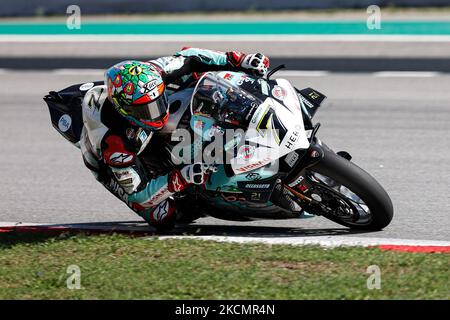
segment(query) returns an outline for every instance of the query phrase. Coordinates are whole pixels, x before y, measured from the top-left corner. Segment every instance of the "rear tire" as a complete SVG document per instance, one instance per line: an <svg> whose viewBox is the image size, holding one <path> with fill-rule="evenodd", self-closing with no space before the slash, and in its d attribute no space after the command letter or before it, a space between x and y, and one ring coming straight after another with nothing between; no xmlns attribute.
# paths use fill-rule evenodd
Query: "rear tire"
<svg viewBox="0 0 450 320"><path fill-rule="evenodd" d="M366 224L355 224L344 221L335 215L325 215L323 216L335 222L353 229L366 230L380 230L389 225L393 217L393 207L392 202L389 196L382 186L371 176L365 171L352 162L349 161L329 150L325 149L325 157L319 162L306 170L319 173L330 178L346 187L358 196L368 207L372 215L371 220Z"/></svg>

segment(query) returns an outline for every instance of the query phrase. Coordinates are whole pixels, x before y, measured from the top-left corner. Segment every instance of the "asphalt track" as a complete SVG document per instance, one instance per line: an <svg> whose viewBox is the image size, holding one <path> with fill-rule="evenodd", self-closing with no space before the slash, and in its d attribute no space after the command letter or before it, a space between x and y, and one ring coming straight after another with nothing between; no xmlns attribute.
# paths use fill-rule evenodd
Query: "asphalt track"
<svg viewBox="0 0 450 320"><path fill-rule="evenodd" d="M291 70L309 70L313 71L320 70L349 73L361 73L383 71L425 71L450 73L450 59L444 58L409 58L399 57L393 58L332 57L275 57L270 59L272 66L283 64ZM114 64L120 61L129 60L131 57L122 56L124 57L96 58L66 58L62 57L20 58L16 57L0 58L0 68L6 68L18 70L46 70L66 68L85 69L101 69ZM158 57L141 56L137 57L133 56L133 58L142 61L151 60Z"/></svg>
<svg viewBox="0 0 450 320"><path fill-rule="evenodd" d="M298 87L311 86L328 95L328 102L319 112L316 120L323 123L318 135L336 150L348 150L352 155L355 162L374 176L386 189L394 202L395 216L391 225L381 232L357 234L362 237L444 240L450 240L449 196L450 166L449 130L450 116L450 76L445 74L360 74L306 73L301 76L294 72L288 78ZM13 70L0 70L3 81L0 90L0 143L2 151L0 177L0 221L47 223L74 223L132 221L140 220L127 207L112 196L97 183L82 163L79 150L71 146L51 127L46 106L41 98L50 90L60 89L68 85L99 79L102 72L78 70L54 72ZM321 217L305 220L261 221L246 223L229 222L208 218L202 219L192 226L177 228L179 233L187 232L214 235L275 237L322 235L349 235L350 231Z"/></svg>

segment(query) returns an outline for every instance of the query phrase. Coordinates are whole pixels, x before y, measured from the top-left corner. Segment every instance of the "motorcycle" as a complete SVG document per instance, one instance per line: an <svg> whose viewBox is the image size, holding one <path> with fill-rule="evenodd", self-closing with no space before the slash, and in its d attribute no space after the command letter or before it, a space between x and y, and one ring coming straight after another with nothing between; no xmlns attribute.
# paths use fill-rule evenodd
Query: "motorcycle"
<svg viewBox="0 0 450 320"><path fill-rule="evenodd" d="M205 73L189 87L169 95L170 115L168 122L161 131L155 132L150 143L139 156L153 175L163 174L182 164L199 158L205 163L205 156L213 166L204 186L191 186L173 197L179 212L178 223L190 223L201 217L208 216L226 220L247 221L258 219L288 219L321 216L349 228L363 230L380 230L387 226L393 218L393 207L391 199L381 185L370 175L351 161L352 157L345 151L335 152L316 136L321 123L313 123L313 118L326 96L312 88L297 89L286 79L270 79L282 66L271 70L264 78L238 72L222 71ZM74 145L78 146L83 123L81 105L86 89L102 82L87 84L77 84L57 92L53 91L44 97L49 109L54 128ZM105 186L117 196L126 201L126 194L116 185L112 189L110 184Z"/></svg>

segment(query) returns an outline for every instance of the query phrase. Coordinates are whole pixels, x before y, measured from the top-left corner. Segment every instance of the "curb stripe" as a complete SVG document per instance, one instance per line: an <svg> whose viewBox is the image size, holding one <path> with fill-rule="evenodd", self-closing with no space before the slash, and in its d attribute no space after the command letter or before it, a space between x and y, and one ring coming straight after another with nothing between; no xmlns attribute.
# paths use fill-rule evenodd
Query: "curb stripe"
<svg viewBox="0 0 450 320"><path fill-rule="evenodd" d="M450 253L450 242L446 241L419 240L379 238L369 238L346 236L312 236L281 238L230 236L181 236L177 235L163 236L159 236L147 227L142 228L136 227L125 227L103 226L92 224L82 226L78 225L24 224L0 223L0 233L41 234L61 234L67 232L94 234L110 234L114 233L123 234L140 237L151 237L152 240L156 235L159 240L176 239L190 239L222 242L241 243L259 243L271 245L276 244L292 245L296 246L311 245L317 245L323 247L333 248L340 247L355 247L378 248L384 251L388 250L392 251L416 253Z"/></svg>
<svg viewBox="0 0 450 320"><path fill-rule="evenodd" d="M59 234L67 232L81 233L100 234L110 234L115 233L122 234L126 234L134 236L150 236L155 234L155 232L148 230L141 230L129 228L128 229L122 228L113 228L89 227L80 227L58 226L51 226L31 225L29 226L10 226L0 227L0 233L13 233L13 232L21 234Z"/></svg>
<svg viewBox="0 0 450 320"><path fill-rule="evenodd" d="M381 245L377 247L383 251L397 251L402 252L423 253L450 253L450 246L417 246L397 245Z"/></svg>

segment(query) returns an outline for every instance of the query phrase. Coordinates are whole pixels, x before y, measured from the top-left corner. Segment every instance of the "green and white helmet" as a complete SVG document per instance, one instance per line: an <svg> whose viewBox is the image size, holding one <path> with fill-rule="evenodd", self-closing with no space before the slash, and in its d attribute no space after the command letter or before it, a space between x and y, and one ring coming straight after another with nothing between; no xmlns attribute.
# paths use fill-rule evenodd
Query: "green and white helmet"
<svg viewBox="0 0 450 320"><path fill-rule="evenodd" d="M107 87L109 99L119 113L137 126L152 130L157 130L162 128L166 123L169 116L168 109L168 101L164 83L160 73L154 66L146 62L130 60L121 62L108 69L105 73L105 83Z"/></svg>

